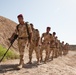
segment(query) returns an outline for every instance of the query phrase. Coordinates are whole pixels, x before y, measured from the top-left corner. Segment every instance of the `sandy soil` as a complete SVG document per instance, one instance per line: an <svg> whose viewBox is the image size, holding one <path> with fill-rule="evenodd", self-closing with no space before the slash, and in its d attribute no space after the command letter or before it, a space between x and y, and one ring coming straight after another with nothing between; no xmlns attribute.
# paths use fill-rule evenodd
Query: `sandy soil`
<svg viewBox="0 0 76 75"><path fill-rule="evenodd" d="M33 64L32 65L26 64L28 61L28 54L25 54L25 63L24 67L20 70L17 70L16 67L18 64L19 60L18 59L16 60L11 60L4 62L0 63L0 75L76 75L76 52L74 51L70 51L68 55L56 58L53 59L55 60L47 62L46 64L42 63L38 65L37 65L35 61L36 61L35 54L33 56Z"/></svg>

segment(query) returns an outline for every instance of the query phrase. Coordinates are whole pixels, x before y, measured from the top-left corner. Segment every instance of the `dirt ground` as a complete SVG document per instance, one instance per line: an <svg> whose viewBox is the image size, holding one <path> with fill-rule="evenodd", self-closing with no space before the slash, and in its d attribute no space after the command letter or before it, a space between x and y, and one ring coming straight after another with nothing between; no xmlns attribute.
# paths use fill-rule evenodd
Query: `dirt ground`
<svg viewBox="0 0 76 75"><path fill-rule="evenodd" d="M47 62L46 64L42 63L41 62L38 66L36 63L35 53L34 55L33 53L33 61L32 59L33 63L32 65L26 64L28 61L28 53L25 54L25 63L24 67L20 70L17 70L16 68L18 64L19 60L20 59L14 60L9 60L5 62L0 63L0 75L76 75L76 51L69 51L69 53L65 56L60 57L56 58L53 59L55 60Z"/></svg>

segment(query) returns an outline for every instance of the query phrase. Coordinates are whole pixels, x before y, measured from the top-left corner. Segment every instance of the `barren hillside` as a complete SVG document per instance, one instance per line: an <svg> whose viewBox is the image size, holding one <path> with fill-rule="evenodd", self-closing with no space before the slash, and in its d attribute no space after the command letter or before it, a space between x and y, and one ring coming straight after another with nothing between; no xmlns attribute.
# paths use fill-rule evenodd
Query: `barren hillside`
<svg viewBox="0 0 76 75"><path fill-rule="evenodd" d="M4 17L0 16L0 45L4 46L4 47L8 48L9 44L10 46L8 39L12 34L14 32L16 25L16 23L12 21L11 20ZM17 47L17 42L15 42L12 48L12 49L16 49Z"/></svg>

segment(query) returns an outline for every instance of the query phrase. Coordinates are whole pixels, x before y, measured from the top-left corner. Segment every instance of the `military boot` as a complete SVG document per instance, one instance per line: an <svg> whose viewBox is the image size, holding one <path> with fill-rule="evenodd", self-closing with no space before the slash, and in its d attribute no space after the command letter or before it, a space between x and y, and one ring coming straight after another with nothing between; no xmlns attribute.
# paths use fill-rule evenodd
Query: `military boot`
<svg viewBox="0 0 76 75"><path fill-rule="evenodd" d="M20 56L20 61L18 66L16 67L19 69L23 68L24 63L23 56L24 55Z"/></svg>

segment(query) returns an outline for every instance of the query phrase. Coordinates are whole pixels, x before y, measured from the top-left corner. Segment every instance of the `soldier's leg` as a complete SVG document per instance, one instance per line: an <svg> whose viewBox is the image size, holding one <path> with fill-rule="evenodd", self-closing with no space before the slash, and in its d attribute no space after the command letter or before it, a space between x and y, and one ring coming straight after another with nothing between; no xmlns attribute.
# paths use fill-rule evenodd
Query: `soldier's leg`
<svg viewBox="0 0 76 75"><path fill-rule="evenodd" d="M55 48L52 48L52 54L51 59L53 60L55 53Z"/></svg>
<svg viewBox="0 0 76 75"><path fill-rule="evenodd" d="M65 48L63 51L63 55L65 55Z"/></svg>
<svg viewBox="0 0 76 75"><path fill-rule="evenodd" d="M19 48L20 60L18 68L22 68L24 63L24 52L25 46L25 42L24 42L20 40L18 44Z"/></svg>
<svg viewBox="0 0 76 75"><path fill-rule="evenodd" d="M33 47L34 46L30 45L29 52L29 60L28 64L32 64L32 59Z"/></svg>
<svg viewBox="0 0 76 75"><path fill-rule="evenodd" d="M55 50L55 58L57 58L57 47Z"/></svg>
<svg viewBox="0 0 76 75"><path fill-rule="evenodd" d="M36 47L35 48L36 57L37 59L37 63L39 63L40 51L38 46Z"/></svg>
<svg viewBox="0 0 76 75"><path fill-rule="evenodd" d="M44 61L43 60L43 55L42 54L44 47L45 46L41 45L40 52L40 62Z"/></svg>
<svg viewBox="0 0 76 75"><path fill-rule="evenodd" d="M44 63L45 61L45 64L48 59L49 51L49 46L48 45L44 47L46 47L45 50L45 54L46 52L45 57Z"/></svg>
<svg viewBox="0 0 76 75"><path fill-rule="evenodd" d="M52 48L50 48L49 51L48 55L48 59L49 59L52 52Z"/></svg>

